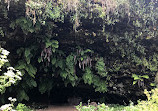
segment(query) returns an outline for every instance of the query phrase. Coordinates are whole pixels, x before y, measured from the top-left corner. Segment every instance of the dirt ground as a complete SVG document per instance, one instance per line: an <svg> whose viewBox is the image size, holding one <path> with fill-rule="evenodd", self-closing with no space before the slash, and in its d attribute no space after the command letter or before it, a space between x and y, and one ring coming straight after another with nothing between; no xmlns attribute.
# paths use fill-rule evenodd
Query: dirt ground
<svg viewBox="0 0 158 111"><path fill-rule="evenodd" d="M48 108L44 109L39 109L35 111L77 111L74 106L56 106L50 105L52 106L48 106Z"/></svg>

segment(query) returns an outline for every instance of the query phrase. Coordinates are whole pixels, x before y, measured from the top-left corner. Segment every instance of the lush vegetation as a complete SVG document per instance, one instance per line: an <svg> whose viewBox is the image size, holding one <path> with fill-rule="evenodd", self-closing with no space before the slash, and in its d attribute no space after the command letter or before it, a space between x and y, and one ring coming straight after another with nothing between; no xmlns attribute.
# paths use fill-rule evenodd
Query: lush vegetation
<svg viewBox="0 0 158 111"><path fill-rule="evenodd" d="M129 95L139 96L143 94L144 89L153 89L158 83L158 47L157 37L158 35L158 0L26 0L28 1L22 0L0 0L0 40L1 47L3 47L11 52L9 58L10 63L4 64L7 55L1 57L0 66L1 70L0 79L2 78L2 85L0 82L0 92L4 92L0 96L0 101L4 103L8 97L4 94L11 95L17 98L18 101L29 101L29 91L35 88L42 94L47 93L49 97L51 90L56 86L70 86L77 87L80 85L86 84L93 88L97 91L103 93L107 92L125 96L127 99L132 100ZM7 73L13 73L14 72L18 76L7 76ZM23 76L21 81L17 81L21 75L21 72ZM13 68L9 68L5 74L6 68L12 66L16 66Z"/></svg>
<svg viewBox="0 0 158 111"><path fill-rule="evenodd" d="M145 101L139 100L137 105L133 105L133 103L132 103L128 106L112 105L105 105L104 103L100 104L95 104L95 105L91 103L88 103L88 106L82 106L82 103L79 104L81 105L76 106L76 109L79 111L147 111L151 110L149 111L154 111L158 110L158 89L156 89L158 88L154 89L150 91L145 90L144 93L146 94L147 98L147 100Z"/></svg>
<svg viewBox="0 0 158 111"><path fill-rule="evenodd" d="M14 103L16 102L16 98L9 97L8 99L10 102L10 104L6 104L1 106L0 109L0 110L5 111L34 111L30 109L32 108L27 107L25 104L20 103L15 107Z"/></svg>

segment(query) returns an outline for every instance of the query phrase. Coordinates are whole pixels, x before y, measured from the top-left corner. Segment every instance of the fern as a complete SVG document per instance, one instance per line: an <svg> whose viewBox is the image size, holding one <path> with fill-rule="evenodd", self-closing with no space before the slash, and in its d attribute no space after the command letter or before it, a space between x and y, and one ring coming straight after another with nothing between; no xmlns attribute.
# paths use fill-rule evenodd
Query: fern
<svg viewBox="0 0 158 111"><path fill-rule="evenodd" d="M95 64L96 71L97 69L97 74L98 74L103 77L106 77L108 72L107 72L103 58L99 58L97 61L96 66Z"/></svg>
<svg viewBox="0 0 158 111"><path fill-rule="evenodd" d="M66 57L65 66L62 62L63 66L62 67L59 63L61 69L63 70L60 72L60 76L64 79L64 81L68 80L74 87L76 84L76 80L77 82L78 78L75 73L75 68L74 57L72 54Z"/></svg>
<svg viewBox="0 0 158 111"><path fill-rule="evenodd" d="M87 67L85 70L85 72L82 77L84 81L85 84L87 84L91 85L93 82L93 74L90 68Z"/></svg>
<svg viewBox="0 0 158 111"><path fill-rule="evenodd" d="M42 79L41 78L40 83L38 87L38 88L41 94L45 93L46 92L50 92L53 87L53 83L55 83L53 81L47 78L48 79Z"/></svg>
<svg viewBox="0 0 158 111"><path fill-rule="evenodd" d="M28 101L29 99L29 98L26 92L24 91L26 90L19 90L17 95L17 99L20 101L24 100Z"/></svg>
<svg viewBox="0 0 158 111"><path fill-rule="evenodd" d="M96 75L93 77L93 85L95 89L95 91L104 92L108 91L107 90L107 81L105 80L101 80L101 78Z"/></svg>

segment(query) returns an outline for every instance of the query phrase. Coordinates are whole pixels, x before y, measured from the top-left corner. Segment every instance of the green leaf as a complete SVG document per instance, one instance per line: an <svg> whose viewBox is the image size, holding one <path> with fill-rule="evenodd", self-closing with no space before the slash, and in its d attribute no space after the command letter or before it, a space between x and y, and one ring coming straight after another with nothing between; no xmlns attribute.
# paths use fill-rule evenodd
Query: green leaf
<svg viewBox="0 0 158 111"><path fill-rule="evenodd" d="M89 52L93 53L93 51L89 49L87 49L83 52L87 53Z"/></svg>
<svg viewBox="0 0 158 111"><path fill-rule="evenodd" d="M32 71L28 71L28 73L31 77L35 78L35 75L34 77L33 73L30 72Z"/></svg>
<svg viewBox="0 0 158 111"><path fill-rule="evenodd" d="M56 40L52 40L52 43L57 44L58 44L60 43Z"/></svg>
<svg viewBox="0 0 158 111"><path fill-rule="evenodd" d="M42 60L40 56L38 59L38 63L41 63Z"/></svg>
<svg viewBox="0 0 158 111"><path fill-rule="evenodd" d="M21 60L19 61L18 62L18 66L17 64L16 69L20 69L18 70L22 69L25 69L26 65L25 61Z"/></svg>
<svg viewBox="0 0 158 111"><path fill-rule="evenodd" d="M17 51L16 51L18 55L20 55L24 48L19 48L21 49L17 49Z"/></svg>
<svg viewBox="0 0 158 111"><path fill-rule="evenodd" d="M133 80L139 80L140 78L138 75L134 74L131 76L135 79Z"/></svg>
<svg viewBox="0 0 158 111"><path fill-rule="evenodd" d="M58 48L60 46L57 44L52 44L52 46L51 44L52 48Z"/></svg>
<svg viewBox="0 0 158 111"><path fill-rule="evenodd" d="M27 48L25 50L25 57L28 57L30 54L30 50L31 49Z"/></svg>
<svg viewBox="0 0 158 111"><path fill-rule="evenodd" d="M77 82L73 81L71 83L73 87L77 84L75 83Z"/></svg>
<svg viewBox="0 0 158 111"><path fill-rule="evenodd" d="M14 23L16 22L12 22L10 25L10 28L15 29L16 24Z"/></svg>
<svg viewBox="0 0 158 111"><path fill-rule="evenodd" d="M54 65L56 62L56 58L52 58L51 63Z"/></svg>
<svg viewBox="0 0 158 111"><path fill-rule="evenodd" d="M67 73L65 72L61 72L60 75L62 78L66 79L67 75Z"/></svg>
<svg viewBox="0 0 158 111"><path fill-rule="evenodd" d="M20 70L22 69L25 69L26 64L25 66L25 64L22 64L18 66L15 68Z"/></svg>
<svg viewBox="0 0 158 111"><path fill-rule="evenodd" d="M29 100L29 98L25 91L23 90L21 90L19 91L17 96L19 101L22 101L23 99L27 101Z"/></svg>
<svg viewBox="0 0 158 111"><path fill-rule="evenodd" d="M63 69L63 64L64 66L63 61L64 60L60 60L57 62L59 67L62 69Z"/></svg>
<svg viewBox="0 0 158 111"><path fill-rule="evenodd" d="M31 82L34 87L37 87L37 85L36 81L32 80Z"/></svg>
<svg viewBox="0 0 158 111"><path fill-rule="evenodd" d="M39 90L41 94L45 93L47 89L45 82L44 84L40 84L39 86Z"/></svg>
<svg viewBox="0 0 158 111"><path fill-rule="evenodd" d="M35 75L37 71L37 68L33 66L32 74L33 73Z"/></svg>
<svg viewBox="0 0 158 111"><path fill-rule="evenodd" d="M27 57L26 60L27 64L30 64L30 58Z"/></svg>
<svg viewBox="0 0 158 111"><path fill-rule="evenodd" d="M27 66L26 65L25 69L28 73L29 71L29 67Z"/></svg>
<svg viewBox="0 0 158 111"><path fill-rule="evenodd" d="M51 42L46 42L46 48L50 47L52 44Z"/></svg>
<svg viewBox="0 0 158 111"><path fill-rule="evenodd" d="M69 75L69 79L71 82L75 81L75 78L71 75Z"/></svg>
<svg viewBox="0 0 158 111"><path fill-rule="evenodd" d="M150 86L156 86L156 84L154 83L150 83Z"/></svg>
<svg viewBox="0 0 158 111"><path fill-rule="evenodd" d="M36 67L33 67L30 63L28 66L28 70L27 70L30 76L34 78L35 76L33 75L35 75L37 71Z"/></svg>
<svg viewBox="0 0 158 111"><path fill-rule="evenodd" d="M55 48L52 48L52 52L55 52Z"/></svg>
<svg viewBox="0 0 158 111"><path fill-rule="evenodd" d="M142 77L148 79L149 79L149 76L148 75L144 75L140 77Z"/></svg>
<svg viewBox="0 0 158 111"><path fill-rule="evenodd" d="M80 55L83 56L84 54L83 50L82 52L81 50Z"/></svg>
<svg viewBox="0 0 158 111"><path fill-rule="evenodd" d="M138 81L133 81L133 84L134 86L137 82Z"/></svg>

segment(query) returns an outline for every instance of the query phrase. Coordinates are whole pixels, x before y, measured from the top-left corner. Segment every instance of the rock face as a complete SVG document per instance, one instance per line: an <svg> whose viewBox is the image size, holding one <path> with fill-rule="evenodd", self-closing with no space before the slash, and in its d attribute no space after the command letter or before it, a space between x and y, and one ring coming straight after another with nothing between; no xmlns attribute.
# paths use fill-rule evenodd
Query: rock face
<svg viewBox="0 0 158 111"><path fill-rule="evenodd" d="M128 100L136 101L139 96L143 95L144 89L148 89L152 86L148 86L154 81L154 76L158 66L157 60L158 48L157 36L153 39L143 39L144 35L139 39L136 39L137 33L134 26L132 21L130 22L131 24L127 24L125 19L120 20L120 22L114 25L110 26L106 24L104 33L102 30L103 26L102 20L96 18L93 24L92 19L85 19L81 20L82 24L76 33L72 27L73 23L69 22L70 17L66 18L64 23L58 22L57 23L53 20L46 21L49 27L42 25L37 28L30 23L28 19L25 19L25 0L21 0L21 2L19 1L17 5L11 5L9 10L7 19L4 16L3 11L0 12L0 25L5 33L6 38L0 38L0 42L4 42L4 46L11 52L10 59L12 64L19 65L20 61L25 64L27 61L22 58L26 58L24 52L17 54L18 50L16 49L24 49L20 51L31 48L33 49L37 47L39 48L36 51L32 50L28 60L30 66L34 66L38 70L38 74L36 74L36 79L41 84L44 84L46 87L45 91L50 90L53 86L48 86L46 83L52 84L53 79L54 83L61 87L64 84L60 76L60 75L64 75L63 77L64 81L67 74L63 74L67 68L65 63L65 59L69 54L73 53L75 59L79 55L78 60L82 59L87 56L88 58L84 60L82 65L91 64L91 60L89 56L93 59L92 64L92 70L95 76L96 77L108 82L107 85L108 93L113 96L102 96L107 98L108 102L115 101L113 102L120 101L122 105L123 100L117 97L128 98L125 100L130 101ZM48 35L48 39L58 41L60 45L58 49L51 58L53 58L55 62L51 63L49 67L45 67L45 63L37 63L37 57L40 57L41 52L42 48L42 44L46 44L48 42L44 42ZM90 85L88 86L82 83L83 80L80 81L84 74L84 71L81 70L81 63L75 63L75 67L72 67L71 70L75 70L76 76L80 79L76 80L76 85L78 89L80 84L83 85L84 89L94 89ZM102 75L97 74L98 71L95 68L97 60L94 60L99 57L103 57L105 65L106 71L101 70L98 72L104 72L108 72L108 77L102 77ZM63 101L67 102L71 105L75 105L81 103L81 98L76 97L68 98L68 100L65 92ZM131 74L137 74L144 80L133 85L134 79ZM31 81L35 79L30 76L26 74L26 78L24 81L28 89L32 89L33 81L32 85L28 85L27 79ZM83 94L77 96L83 97L82 102L87 100L92 97L92 93L87 91L87 95ZM80 55L82 54L77 54L76 48L79 46L83 49L84 54ZM86 49L89 49L95 53L92 54L89 52L85 53ZM155 81L158 85L158 74L156 74ZM142 77L147 74L150 78L150 80ZM14 26L15 30L11 28L11 22ZM46 58L49 57L47 54L51 54L46 52ZM18 95L20 91L16 91L16 95ZM32 55L34 55L33 58L29 61ZM100 81L97 79L97 86ZM4 7L0 7L1 11ZM52 95L57 91L53 91ZM27 91L26 89L26 94L30 92ZM154 58L156 59L150 60L150 59ZM147 57L150 55L152 57ZM45 80L50 80L49 82ZM81 91L82 94L84 90ZM77 86L77 82L79 85Z"/></svg>
<svg viewBox="0 0 158 111"><path fill-rule="evenodd" d="M69 97L71 98L67 98L69 99L67 100L70 106L71 105L76 105L81 104L79 103L83 100L82 99L81 97Z"/></svg>

